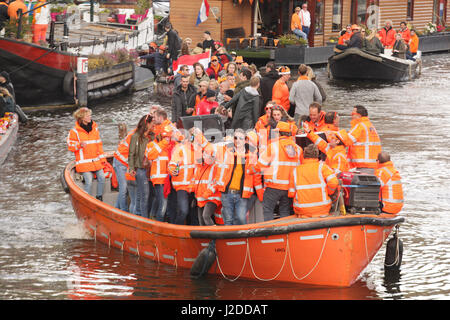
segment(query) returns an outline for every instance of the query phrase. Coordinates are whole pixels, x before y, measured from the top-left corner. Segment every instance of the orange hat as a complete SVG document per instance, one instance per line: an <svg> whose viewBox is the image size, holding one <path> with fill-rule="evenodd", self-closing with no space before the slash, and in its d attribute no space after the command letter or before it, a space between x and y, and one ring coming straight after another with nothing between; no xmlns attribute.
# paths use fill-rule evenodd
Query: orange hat
<svg viewBox="0 0 450 320"><path fill-rule="evenodd" d="M155 42L151 42L149 45L149 46L154 48L155 49L158 47L156 43Z"/></svg>
<svg viewBox="0 0 450 320"><path fill-rule="evenodd" d="M169 126L165 126L161 133L161 136L164 137L171 137L173 132L172 131L171 127Z"/></svg>
<svg viewBox="0 0 450 320"><path fill-rule="evenodd" d="M167 48L163 45L162 45L158 47L160 48L158 49L164 50Z"/></svg>
<svg viewBox="0 0 450 320"><path fill-rule="evenodd" d="M235 62L243 63L242 62L244 61L242 56L237 56Z"/></svg>
<svg viewBox="0 0 450 320"><path fill-rule="evenodd" d="M248 131L247 134L247 136L249 140L249 142L255 146L259 145L258 144L258 136L256 132L254 131Z"/></svg>
<svg viewBox="0 0 450 320"><path fill-rule="evenodd" d="M283 66L279 68L278 71L279 75L290 75L291 72L290 71L289 67L285 66Z"/></svg>
<svg viewBox="0 0 450 320"><path fill-rule="evenodd" d="M287 132L287 133L291 132L291 128L289 124L289 123L281 121L279 121L276 128L277 129L281 132Z"/></svg>
<svg viewBox="0 0 450 320"><path fill-rule="evenodd" d="M218 61L218 57L216 56L212 56L211 59L211 61Z"/></svg>

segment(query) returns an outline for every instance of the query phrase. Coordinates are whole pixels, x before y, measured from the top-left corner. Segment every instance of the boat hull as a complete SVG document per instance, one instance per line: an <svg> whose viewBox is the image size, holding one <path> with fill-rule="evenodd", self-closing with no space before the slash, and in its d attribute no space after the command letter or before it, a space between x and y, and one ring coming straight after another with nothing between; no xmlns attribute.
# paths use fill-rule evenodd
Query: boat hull
<svg viewBox="0 0 450 320"><path fill-rule="evenodd" d="M1 69L8 72L15 89L17 103L22 106L36 106L66 104L70 104L74 103L73 89L73 70L76 70L76 56L71 54L52 50L44 47L21 41L5 38L0 38L0 65Z"/></svg>
<svg viewBox="0 0 450 320"><path fill-rule="evenodd" d="M14 118L15 120L13 124L8 128L6 133L0 137L0 165L2 165L5 161L12 147L17 139L17 137L19 126L19 122L18 115L14 113Z"/></svg>
<svg viewBox="0 0 450 320"><path fill-rule="evenodd" d="M308 219L300 219L292 216L276 220L238 226L189 226L164 223L130 214L115 208L90 196L73 182L73 162L64 170L64 179L76 215L95 239L107 245L145 258L183 268L191 268L200 251L209 245L210 241L215 241L217 256L209 272L219 274L230 280L241 278L267 281L272 280L314 285L338 287L346 287L352 285L377 253L395 225L404 220L390 215L354 215Z"/></svg>
<svg viewBox="0 0 450 320"><path fill-rule="evenodd" d="M416 76L417 64L396 58L384 56L377 56L366 53L358 49L353 50L353 48L332 56L328 60L328 64L329 76L336 79L357 80L369 80L392 81L403 81L410 80Z"/></svg>

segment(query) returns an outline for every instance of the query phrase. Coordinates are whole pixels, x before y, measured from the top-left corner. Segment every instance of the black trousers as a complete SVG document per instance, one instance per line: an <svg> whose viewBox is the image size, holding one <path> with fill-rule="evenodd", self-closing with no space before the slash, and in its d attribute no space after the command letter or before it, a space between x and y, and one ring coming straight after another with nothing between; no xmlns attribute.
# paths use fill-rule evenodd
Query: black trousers
<svg viewBox="0 0 450 320"><path fill-rule="evenodd" d="M279 209L280 217L291 216L292 204L293 199L288 197L288 190L281 190L267 187L264 193L263 201L262 206L263 204L263 209L264 221L266 221L274 219L274 211L277 204L279 201Z"/></svg>

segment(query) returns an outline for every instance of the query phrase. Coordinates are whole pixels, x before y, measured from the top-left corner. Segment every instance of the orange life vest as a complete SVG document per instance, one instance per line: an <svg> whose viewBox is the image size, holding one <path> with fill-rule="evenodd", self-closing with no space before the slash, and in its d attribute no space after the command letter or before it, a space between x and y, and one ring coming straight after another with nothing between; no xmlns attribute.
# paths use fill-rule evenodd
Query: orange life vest
<svg viewBox="0 0 450 320"><path fill-rule="evenodd" d="M75 153L76 163L76 171L81 172L96 171L104 168L106 160L103 150L102 142L97 125L93 120L92 129L89 133L76 122L74 127L69 132L67 140L68 150ZM84 149L80 147L81 142L87 143Z"/></svg>
<svg viewBox="0 0 450 320"><path fill-rule="evenodd" d="M168 175L169 151L169 143L165 138L159 142L154 141L148 142L145 153L147 159L151 161L150 172L150 180L154 185L159 184L164 184L166 179Z"/></svg>
<svg viewBox="0 0 450 320"><path fill-rule="evenodd" d="M311 131L319 132L324 131L323 129L325 126L325 117L326 113L325 111L321 111L319 115L319 120L316 122L308 121L304 121L303 124L304 127L308 127Z"/></svg>
<svg viewBox="0 0 450 320"><path fill-rule="evenodd" d="M131 140L131 136L136 132L136 129L134 129L129 132L128 132L126 137L120 141L120 142L114 154L114 158L115 158L128 168L128 164L129 146Z"/></svg>
<svg viewBox="0 0 450 320"><path fill-rule="evenodd" d="M325 163L337 173L344 171L348 171L350 168L349 164L347 160L347 152L345 146L341 145L331 148L329 144L317 134L311 131L306 135L318 148L322 153L326 154L326 158Z"/></svg>
<svg viewBox="0 0 450 320"><path fill-rule="evenodd" d="M403 205L403 191L402 187L401 178L398 171L396 170L391 161L389 161L382 164L379 164L377 169L375 169L375 174L378 178L381 184L380 199L383 204L383 211L388 213L397 214L402 209Z"/></svg>
<svg viewBox="0 0 450 320"><path fill-rule="evenodd" d="M376 163L377 157L382 148L380 139L375 128L367 117L362 117L358 119L352 120L352 128L348 133L344 130L339 131L340 136L345 145L349 147L348 154L348 159L351 168L356 167L376 168L377 164Z"/></svg>
<svg viewBox="0 0 450 320"><path fill-rule="evenodd" d="M263 172L265 187L268 187L281 190L288 190L289 184L289 178L294 168L301 164L303 157L303 149L295 143L291 137L281 136L281 137L271 142L266 150L263 151L258 160L257 164L252 167L253 172L256 173Z"/></svg>
<svg viewBox="0 0 450 320"><path fill-rule="evenodd" d="M332 202L329 196L335 192L339 185L338 180L333 170L323 162L316 159L308 159L303 159L303 163L299 166L295 167L290 179L289 188L289 197L294 198L293 205L294 211L298 216L313 217L328 214L330 210Z"/></svg>
<svg viewBox="0 0 450 320"><path fill-rule="evenodd" d="M194 147L189 141L185 141L181 143L177 143L173 150L169 164L168 166L170 175L172 176L172 184L173 188L177 191L184 190L188 192L192 192L193 186L194 171L195 167L194 158ZM173 173L178 170L178 174L176 175Z"/></svg>

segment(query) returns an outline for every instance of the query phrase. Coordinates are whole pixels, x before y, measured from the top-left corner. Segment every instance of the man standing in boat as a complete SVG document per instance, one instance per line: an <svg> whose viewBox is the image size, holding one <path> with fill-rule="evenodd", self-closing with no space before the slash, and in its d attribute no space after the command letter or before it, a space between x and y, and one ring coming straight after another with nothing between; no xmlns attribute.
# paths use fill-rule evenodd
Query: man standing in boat
<svg viewBox="0 0 450 320"><path fill-rule="evenodd" d="M385 23L385 27L380 30L379 33L381 39L380 39L384 47L387 48L391 49L393 46L395 42L395 35L396 33L392 26L392 21L388 19Z"/></svg>
<svg viewBox="0 0 450 320"><path fill-rule="evenodd" d="M290 176L289 183L289 197L293 198L293 206L295 214L301 217L316 217L329 214L332 202L330 196L335 194L338 189L339 183L334 171L326 164L318 159L319 155L319 151L316 145L310 144L304 149L304 159L302 164L294 168L293 172Z"/></svg>
<svg viewBox="0 0 450 320"><path fill-rule="evenodd" d="M368 118L368 111L364 106L358 105L353 108L351 124L352 127L348 133L343 129L338 132L339 138L348 148L348 158L351 168L370 168L375 169L377 166L377 157L381 150L381 142L379 137L377 131Z"/></svg>

